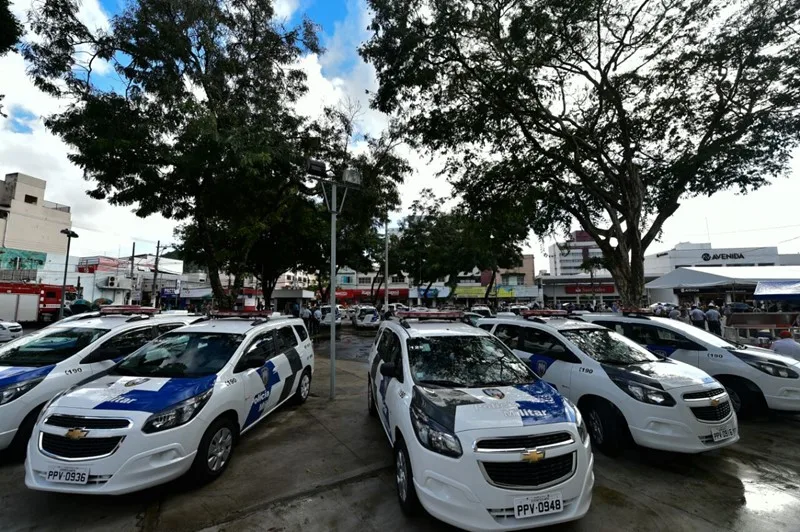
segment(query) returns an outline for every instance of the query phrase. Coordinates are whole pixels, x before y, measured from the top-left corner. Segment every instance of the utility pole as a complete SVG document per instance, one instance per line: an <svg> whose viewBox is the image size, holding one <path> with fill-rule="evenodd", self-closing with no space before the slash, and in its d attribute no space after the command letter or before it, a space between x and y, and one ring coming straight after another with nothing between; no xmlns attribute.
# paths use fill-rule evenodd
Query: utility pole
<svg viewBox="0 0 800 532"><path fill-rule="evenodd" d="M161 247L160 244L160 239L157 243L155 261L154 273L152 285L152 291L153 307L157 309L157 286L158 268L160 252Z"/></svg>
<svg viewBox="0 0 800 532"><path fill-rule="evenodd" d="M133 242L131 255L130 262L130 267L131 289L131 293L130 304L133 304L134 299L133 296L135 288L134 271L135 247L135 242Z"/></svg>
<svg viewBox="0 0 800 532"><path fill-rule="evenodd" d="M62 285L60 306L59 313L59 320L64 317L65 296L66 288L66 282L69 260L69 255L71 244L71 238L78 238L78 234L70 229L66 228L60 231L60 233L66 235L68 240L67 247Z"/></svg>
<svg viewBox="0 0 800 532"><path fill-rule="evenodd" d="M383 310L384 314L389 311L389 261L389 244L388 221L388 210L385 225L385 270L384 274L385 278L385 289L384 306Z"/></svg>

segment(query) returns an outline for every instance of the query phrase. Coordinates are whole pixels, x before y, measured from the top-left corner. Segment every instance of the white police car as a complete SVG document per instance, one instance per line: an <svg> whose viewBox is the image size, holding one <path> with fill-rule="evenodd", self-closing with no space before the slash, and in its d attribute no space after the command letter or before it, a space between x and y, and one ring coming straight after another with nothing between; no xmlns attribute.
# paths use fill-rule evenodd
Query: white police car
<svg viewBox="0 0 800 532"><path fill-rule="evenodd" d="M57 323L0 347L0 451L9 447L18 454L24 451L38 414L44 404L60 392L114 365L117 361L166 331L183 326L199 317L177 316L151 317L140 313L147 310L129 307L128 313L96 316L92 315L65 323Z"/></svg>
<svg viewBox="0 0 800 532"><path fill-rule="evenodd" d="M353 325L357 328L372 329L377 329L381 321L381 317L375 306L360 306L356 313L353 315L352 320Z"/></svg>
<svg viewBox="0 0 800 532"><path fill-rule="evenodd" d="M800 412L800 361L767 350L741 344L734 344L727 340L681 321L632 313L627 315L613 314L593 314L582 316L583 320L609 327L637 342L653 352L700 368L722 383L730 396L736 412L742 415L750 414L764 407L779 411Z"/></svg>
<svg viewBox="0 0 800 532"><path fill-rule="evenodd" d="M368 376L368 406L370 414L379 417L395 455L397 492L402 510L412 514L420 503L429 513L445 522L470 530L500 530L523 529L580 519L590 508L594 480L593 458L586 429L577 408L537 376L504 345L485 331L462 323L408 321L384 320L370 354ZM458 313L420 312L397 313L402 317L422 319L442 317L459 320Z"/></svg>
<svg viewBox="0 0 800 532"><path fill-rule="evenodd" d="M7 342L18 338L22 336L22 327L19 323L5 320L0 320L0 342Z"/></svg>
<svg viewBox="0 0 800 532"><path fill-rule="evenodd" d="M737 419L724 388L704 371L676 361L658 357L623 336L598 325L562 318L534 316L533 320L509 319L487 319L479 321L479 326L493 333L529 364L535 373L558 389L560 393L577 404L585 418L594 443L606 454L615 455L622 451L631 436L635 443L650 448L689 453L696 453L730 445L739 439Z"/></svg>
<svg viewBox="0 0 800 532"><path fill-rule="evenodd" d="M332 314L330 311L331 307L329 305L325 305L320 307L321 312L322 316L321 325L330 327ZM342 319L342 315L343 311L341 305L336 305L335 320L336 327L337 326L341 325Z"/></svg>
<svg viewBox="0 0 800 532"><path fill-rule="evenodd" d="M236 439L286 401L304 402L309 394L314 365L312 345L302 320L293 318L257 319L249 318L211 319L173 330L129 356L93 380L73 388L58 396L42 410L29 444L25 482L28 487L39 490L94 494L123 494L169 481L189 471L199 481L212 480L222 474L230 461Z"/></svg>

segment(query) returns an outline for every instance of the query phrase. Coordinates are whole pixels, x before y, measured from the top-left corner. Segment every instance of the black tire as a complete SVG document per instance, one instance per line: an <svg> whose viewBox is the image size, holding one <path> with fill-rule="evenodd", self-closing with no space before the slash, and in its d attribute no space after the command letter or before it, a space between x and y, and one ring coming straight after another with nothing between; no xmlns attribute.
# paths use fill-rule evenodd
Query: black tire
<svg viewBox="0 0 800 532"><path fill-rule="evenodd" d="M585 421L593 443L604 454L608 456L618 456L625 448L629 442L629 434L626 421L619 411L612 405L604 401L594 401L585 406Z"/></svg>
<svg viewBox="0 0 800 532"><path fill-rule="evenodd" d="M17 432L8 449L9 456L14 459L24 459L27 453L28 444L31 437L39 414L43 405L31 412L24 418Z"/></svg>
<svg viewBox="0 0 800 532"><path fill-rule="evenodd" d="M766 406L763 394L759 391L755 385L744 380L735 378L721 378L720 381L725 387L731 401L731 405L739 418L745 419L764 411Z"/></svg>
<svg viewBox="0 0 800 532"><path fill-rule="evenodd" d="M210 482L222 475L232 458L238 430L235 422L225 416L214 421L205 432L198 447L197 454L191 468L191 475L197 482L204 483ZM212 460L211 454L216 454L216 460Z"/></svg>
<svg viewBox="0 0 800 532"><path fill-rule="evenodd" d="M368 377L368 391L367 395L368 405L368 412L371 417L377 417L378 411L375 402L373 388L373 384L370 377Z"/></svg>
<svg viewBox="0 0 800 532"><path fill-rule="evenodd" d="M310 369L306 368L302 373L295 393L291 401L295 405L301 405L306 402L310 393L310 390L312 378Z"/></svg>
<svg viewBox="0 0 800 532"><path fill-rule="evenodd" d="M421 506L416 491L413 478L413 471L408 452L403 439L398 439L395 448L395 462L396 474L395 476L398 499L401 509L406 515L411 516L417 515L420 511Z"/></svg>

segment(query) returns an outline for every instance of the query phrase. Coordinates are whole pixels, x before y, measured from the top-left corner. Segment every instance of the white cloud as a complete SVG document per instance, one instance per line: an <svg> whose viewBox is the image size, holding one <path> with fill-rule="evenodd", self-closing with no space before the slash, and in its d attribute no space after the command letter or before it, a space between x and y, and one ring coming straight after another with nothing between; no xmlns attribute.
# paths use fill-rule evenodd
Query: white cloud
<svg viewBox="0 0 800 532"><path fill-rule="evenodd" d="M276 20L285 20L290 18L297 10L299 6L299 0L275 0L273 4Z"/></svg>

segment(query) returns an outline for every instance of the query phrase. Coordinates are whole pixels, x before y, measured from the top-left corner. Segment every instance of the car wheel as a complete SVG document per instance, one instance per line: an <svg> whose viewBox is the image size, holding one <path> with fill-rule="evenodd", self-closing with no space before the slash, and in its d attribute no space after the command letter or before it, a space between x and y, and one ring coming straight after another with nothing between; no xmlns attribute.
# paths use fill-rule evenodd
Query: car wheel
<svg viewBox="0 0 800 532"><path fill-rule="evenodd" d="M296 405L301 405L307 400L310 393L311 381L311 373L309 369L305 369L302 374L296 391L292 401Z"/></svg>
<svg viewBox="0 0 800 532"><path fill-rule="evenodd" d="M399 503L403 512L407 515L411 516L416 515L419 511L420 505L414 484L412 468L407 449L402 439L399 439L395 446L396 485Z"/></svg>
<svg viewBox="0 0 800 532"><path fill-rule="evenodd" d="M373 391L373 385L370 377L368 377L368 391L367 395L368 403L368 412L371 417L377 417L378 412L375 403Z"/></svg>
<svg viewBox="0 0 800 532"><path fill-rule="evenodd" d="M589 404L586 410L585 420L594 445L598 447L600 451L609 456L617 456L623 451L627 441L627 425L623 417L612 405L601 401L597 401Z"/></svg>
<svg viewBox="0 0 800 532"><path fill-rule="evenodd" d="M223 417L218 419L211 424L202 437L192 468L192 476L201 483L213 481L224 472L232 458L237 431L235 424L231 419Z"/></svg>
<svg viewBox="0 0 800 532"><path fill-rule="evenodd" d="M762 393L750 389L752 385L743 380L732 378L726 378L721 381L725 388L730 398L732 406L738 417L745 419L755 414L764 409L765 405Z"/></svg>

